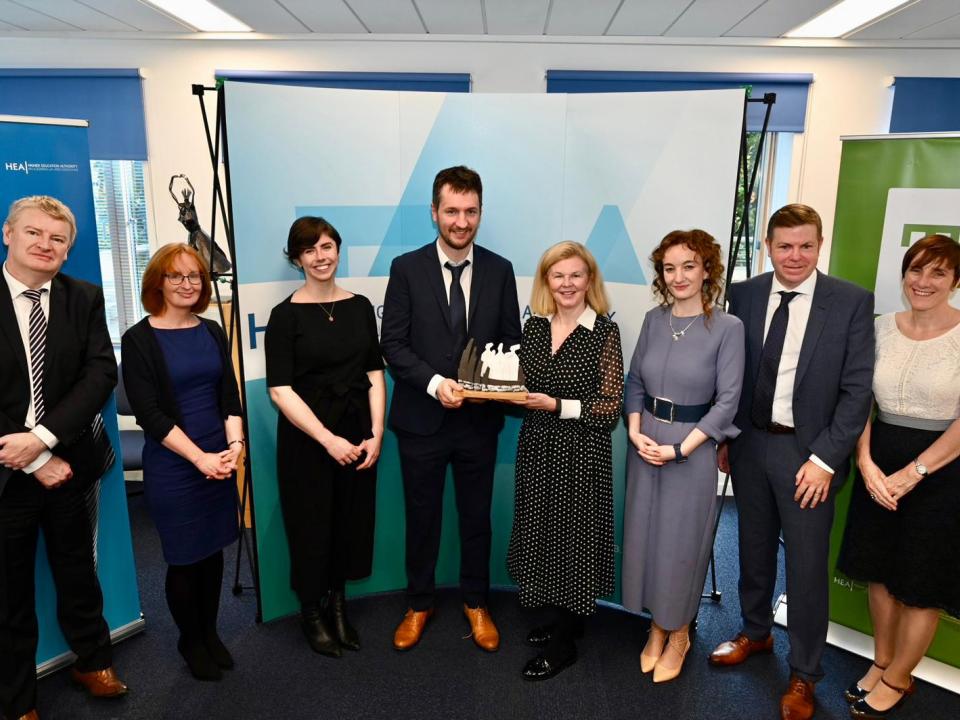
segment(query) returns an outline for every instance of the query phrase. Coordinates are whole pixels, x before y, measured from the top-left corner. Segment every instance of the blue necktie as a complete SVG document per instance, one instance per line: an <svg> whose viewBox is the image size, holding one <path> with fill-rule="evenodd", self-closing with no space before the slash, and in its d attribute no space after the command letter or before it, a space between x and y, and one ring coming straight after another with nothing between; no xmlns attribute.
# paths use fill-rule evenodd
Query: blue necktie
<svg viewBox="0 0 960 720"><path fill-rule="evenodd" d="M794 292L779 291L781 298L780 303L773 315L762 350L751 410L751 419L756 428L765 428L771 423L773 402L777 377L789 319L789 303L800 293Z"/></svg>

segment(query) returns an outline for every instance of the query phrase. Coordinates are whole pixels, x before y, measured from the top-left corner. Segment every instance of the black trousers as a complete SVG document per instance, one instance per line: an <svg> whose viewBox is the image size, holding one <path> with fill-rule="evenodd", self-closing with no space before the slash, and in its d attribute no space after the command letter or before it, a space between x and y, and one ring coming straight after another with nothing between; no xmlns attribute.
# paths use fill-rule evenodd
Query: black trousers
<svg viewBox="0 0 960 720"><path fill-rule="evenodd" d="M477 433L465 413L448 412L438 433L428 436L397 432L403 479L406 514L406 566L409 604L415 610L427 610L434 603L435 573L441 534L443 495L447 467L452 466L460 535L460 584L464 602L471 607L486 606L489 589L491 532L490 513L498 433Z"/></svg>
<svg viewBox="0 0 960 720"><path fill-rule="evenodd" d="M793 672L814 683L824 676L820 662L825 646L829 619L828 615L829 593L828 562L830 534L833 520L836 483L832 486L826 502L804 509L794 499L796 473L809 456L799 449L795 435L776 435L751 428L741 434L731 455L733 486L739 516L738 525L740 572L739 589L744 635L756 641L768 636L773 624L772 599L777 573L777 559L780 531L784 537L786 584L788 607L789 664Z"/></svg>
<svg viewBox="0 0 960 720"><path fill-rule="evenodd" d="M36 655L38 640L38 623L35 611L35 561L39 530L43 530L51 570L57 593L57 610L60 627L71 650L77 655L76 668L83 672L108 668L112 663L109 629L103 617L103 599L94 564L91 526L84 497L84 487L74 479L54 490L48 490L32 477L18 472L11 475L0 499L0 709L8 717L17 718L36 706Z"/></svg>

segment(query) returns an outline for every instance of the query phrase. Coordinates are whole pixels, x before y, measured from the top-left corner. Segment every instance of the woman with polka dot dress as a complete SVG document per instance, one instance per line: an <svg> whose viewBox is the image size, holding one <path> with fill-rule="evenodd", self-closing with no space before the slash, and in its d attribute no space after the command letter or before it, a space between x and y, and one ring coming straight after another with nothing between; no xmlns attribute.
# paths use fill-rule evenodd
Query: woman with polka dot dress
<svg viewBox="0 0 960 720"><path fill-rule="evenodd" d="M522 670L526 680L547 680L577 660L575 638L582 635L584 618L595 613L595 600L614 591L614 552L611 432L620 420L623 391L623 366L619 329L606 315L609 307L601 275L592 254L580 243L562 242L548 249L539 262L530 304L534 315L525 324L520 355L529 393L519 438L516 465L514 521L507 559L508 569L518 585L521 606L550 608L552 621L531 631L526 642L541 650Z"/></svg>

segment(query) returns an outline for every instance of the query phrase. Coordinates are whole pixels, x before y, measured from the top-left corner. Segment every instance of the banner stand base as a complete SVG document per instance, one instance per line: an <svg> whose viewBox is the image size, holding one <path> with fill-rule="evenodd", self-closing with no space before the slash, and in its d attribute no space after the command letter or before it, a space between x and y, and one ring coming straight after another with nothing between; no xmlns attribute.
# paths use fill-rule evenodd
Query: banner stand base
<svg viewBox="0 0 960 720"><path fill-rule="evenodd" d="M925 656L912 675L918 678L954 693L960 694L960 669ZM873 640L871 636L831 621L828 628L827 643L871 660L873 655ZM777 625L787 628L787 596L783 593L774 604L774 620Z"/></svg>
<svg viewBox="0 0 960 720"><path fill-rule="evenodd" d="M73 653L69 651L49 659L38 665L36 670L38 679L45 677L73 663L76 657ZM140 618L113 630L110 635L111 639L111 644L115 644L141 632L145 629L145 621L141 613Z"/></svg>

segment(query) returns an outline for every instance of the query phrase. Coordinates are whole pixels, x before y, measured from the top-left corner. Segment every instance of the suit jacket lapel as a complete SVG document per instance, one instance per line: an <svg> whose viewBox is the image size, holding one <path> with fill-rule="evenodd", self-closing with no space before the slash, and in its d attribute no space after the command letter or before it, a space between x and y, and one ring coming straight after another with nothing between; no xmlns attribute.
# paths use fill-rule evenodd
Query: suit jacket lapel
<svg viewBox="0 0 960 720"><path fill-rule="evenodd" d="M433 243L424 248L423 261L423 272L427 283L430 287L438 303L441 315L448 330L451 330L449 306L443 274L437 253L436 244Z"/></svg>
<svg viewBox="0 0 960 720"><path fill-rule="evenodd" d="M6 281L0 285L0 334L6 337L7 342L20 367L25 383L29 384L29 374L26 355L27 349L24 347L12 300Z"/></svg>
<svg viewBox="0 0 960 720"><path fill-rule="evenodd" d="M831 292L828 279L818 271L817 282L811 302L811 308L801 347L795 379L794 388L799 386L815 352L818 341L829 315L829 299Z"/></svg>
<svg viewBox="0 0 960 720"><path fill-rule="evenodd" d="M58 352L64 332L68 324L66 291L58 276L55 276L52 282L50 292L49 312L47 320L47 327L44 366L44 392L47 400L60 396L51 385L58 376L57 367Z"/></svg>
<svg viewBox="0 0 960 720"><path fill-rule="evenodd" d="M749 325L750 351L749 355L752 360L752 365L750 372L753 379L757 377L764 338L764 332L770 292L772 285L772 272L758 287L751 301Z"/></svg>
<svg viewBox="0 0 960 720"><path fill-rule="evenodd" d="M473 326L473 321L478 308L480 304L480 294L483 283L483 274L485 266L481 259L481 251L474 245L474 254L468 315L468 335L469 333L469 328Z"/></svg>

